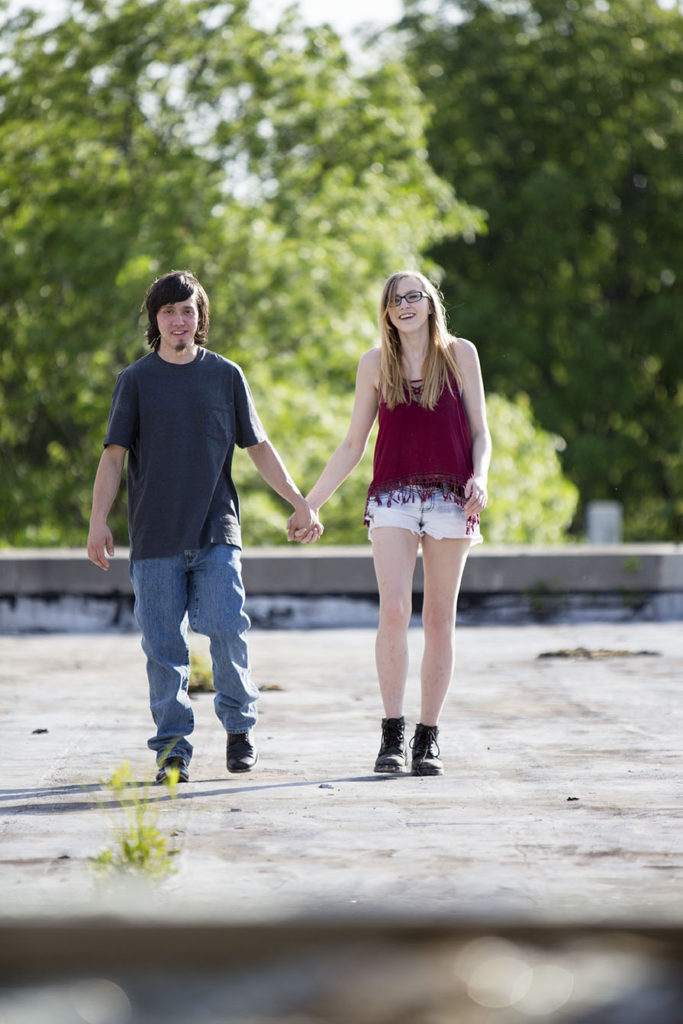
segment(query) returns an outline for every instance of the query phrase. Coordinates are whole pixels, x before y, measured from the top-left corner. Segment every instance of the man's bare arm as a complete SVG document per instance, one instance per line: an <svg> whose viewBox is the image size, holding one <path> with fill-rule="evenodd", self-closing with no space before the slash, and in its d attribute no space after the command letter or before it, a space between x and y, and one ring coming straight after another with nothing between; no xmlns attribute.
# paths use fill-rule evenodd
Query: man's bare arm
<svg viewBox="0 0 683 1024"><path fill-rule="evenodd" d="M293 517L301 534L300 540L306 543L318 540L323 529L316 515L312 514L309 506L290 476L279 455L268 440L246 449L260 475L271 488L291 504L295 511Z"/></svg>
<svg viewBox="0 0 683 1024"><path fill-rule="evenodd" d="M113 537L107 523L107 518L119 489L127 449L117 445L108 445L103 451L98 468L93 489L93 499L87 547L88 558L96 565L106 571L109 567L109 558L114 557L114 546Z"/></svg>

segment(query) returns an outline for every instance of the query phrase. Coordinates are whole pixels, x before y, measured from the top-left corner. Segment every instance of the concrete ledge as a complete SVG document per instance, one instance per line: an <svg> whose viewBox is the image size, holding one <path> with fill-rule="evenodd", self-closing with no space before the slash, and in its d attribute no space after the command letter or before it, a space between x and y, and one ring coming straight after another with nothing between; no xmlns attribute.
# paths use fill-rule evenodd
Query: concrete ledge
<svg viewBox="0 0 683 1024"><path fill-rule="evenodd" d="M424 1000L423 961L435 958L435 951L444 947L450 952L449 961L437 960L439 973L452 962L466 944L490 941L509 943L509 956L519 943L518 955L528 957L532 950L566 960L575 972L580 967L575 951L621 959L628 951L635 966L636 960L659 968L653 979L649 971L623 987L631 994L642 980L651 996L653 982L664 982L663 969L670 968L669 980L682 989L683 931L680 925L643 920L626 924L622 921L574 923L483 915L479 918L415 915L361 913L355 921L341 915L300 919L229 923L187 915L185 920L95 916L91 918L9 918L0 922L0 991L19 980L40 983L50 979L130 973L169 972L163 979L170 983L175 970L202 983L202 975L236 986L243 971L261 972L264 980L277 967L278 995L280 1003L290 1001L296 988L303 998L320 985L330 989L333 998L339 999L338 972L319 971L320 954L348 971L350 954L357 954L351 960L357 970L364 958L377 968L377 983L391 985L391 977L377 963L386 956L406 958L400 962L420 998ZM357 1009L363 1020L379 1020L374 1011L366 1018L361 1012L368 993L366 975L361 973ZM315 985L302 983L306 973L293 967L301 961L317 966ZM596 998L590 970L585 970L585 981L593 1003ZM196 990L185 994L190 1013ZM461 987L454 981L453 996L462 995ZM463 1009L472 1008L469 999L463 998ZM620 963L610 965L616 978ZM345 985L355 983L352 975L345 979Z"/></svg>
<svg viewBox="0 0 683 1024"><path fill-rule="evenodd" d="M472 1024L528 1018L521 997L526 997L531 1019L595 1022L652 1020L659 1024L678 1024L683 993L683 936L681 927L518 924L492 921L489 913L476 922L446 923L443 917L414 921L388 916L375 925L366 911L362 921L312 919L304 922L222 925L181 920L163 921L8 922L0 927L0 996L15 1022L133 1020L138 1024L226 1021L354 1021L359 1024L406 1020L466 1020ZM513 982L528 975L536 980L522 994L508 1013Z"/></svg>
<svg viewBox="0 0 683 1024"><path fill-rule="evenodd" d="M462 596L492 594L634 594L683 593L683 544L653 544L604 546L569 545L556 548L534 547L491 547L485 545L474 549L467 563L462 588ZM370 547L327 547L323 544L310 548L288 546L245 550L243 557L243 574L247 591L250 596L284 594L299 596L332 595L369 595L377 592ZM130 595L132 590L128 574L128 551L120 549L107 574L93 566L82 551L67 549L0 550L0 597L87 595L95 597ZM419 559L412 590L419 595L423 589L422 564Z"/></svg>

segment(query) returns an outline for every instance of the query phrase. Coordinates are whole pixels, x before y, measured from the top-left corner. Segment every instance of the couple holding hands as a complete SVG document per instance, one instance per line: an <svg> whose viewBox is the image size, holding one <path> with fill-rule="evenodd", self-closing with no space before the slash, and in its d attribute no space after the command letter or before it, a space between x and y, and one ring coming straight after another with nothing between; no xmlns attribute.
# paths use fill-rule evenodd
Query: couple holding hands
<svg viewBox="0 0 683 1024"><path fill-rule="evenodd" d="M147 744L157 754L156 782L189 780L194 715L188 694L189 668L188 626L210 638L216 712L227 733L226 760L229 772L248 772L259 760L254 737L258 691L250 675L242 578L239 501L231 470L235 445L246 450L264 481L295 509L287 522L288 539L306 543L317 541L323 532L318 511L359 463L376 417L379 425L364 518L371 541L380 599L375 661L384 711L375 772L396 773L407 769L404 704L408 667L408 630L412 609L412 580L419 547L423 557L424 587L420 717L411 742L411 772L416 775L443 775L437 725L453 674L457 595L469 548L480 541L479 514L485 507L491 446L479 360L474 344L449 334L442 298L433 284L418 271L392 273L383 286L379 311L380 345L360 357L350 427L306 498L301 495L261 424L241 367L206 348L209 325L209 297L191 272L172 271L152 283L145 300L147 341L153 351L121 371L114 389L104 447L94 484L87 557L105 571L115 550L107 518L118 491L126 459L131 581L147 665L151 711L157 731Z"/></svg>

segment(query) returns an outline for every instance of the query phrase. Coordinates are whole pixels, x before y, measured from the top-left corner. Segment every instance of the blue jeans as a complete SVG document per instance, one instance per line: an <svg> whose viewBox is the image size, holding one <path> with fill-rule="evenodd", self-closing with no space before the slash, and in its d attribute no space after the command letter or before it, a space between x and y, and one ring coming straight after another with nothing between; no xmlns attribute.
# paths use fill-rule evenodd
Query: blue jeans
<svg viewBox="0 0 683 1024"><path fill-rule="evenodd" d="M135 616L142 633L142 646L146 655L151 709L157 732L147 743L158 757L179 755L190 761L193 749L187 737L194 730L194 714L188 694L189 672L188 622L194 631L209 636L215 690L214 710L228 733L246 732L256 723L258 690L251 679L246 636L250 621L244 610L245 595L241 575L241 551L235 546L216 544L175 556L133 560L129 567L135 595Z"/></svg>

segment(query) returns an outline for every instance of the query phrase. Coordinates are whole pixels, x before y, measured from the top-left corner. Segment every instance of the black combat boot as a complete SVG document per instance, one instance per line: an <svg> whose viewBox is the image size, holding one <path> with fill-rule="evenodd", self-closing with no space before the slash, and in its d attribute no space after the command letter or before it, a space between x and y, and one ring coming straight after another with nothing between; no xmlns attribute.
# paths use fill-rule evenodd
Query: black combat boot
<svg viewBox="0 0 683 1024"><path fill-rule="evenodd" d="M437 741L438 731L438 726L428 726L417 724L414 736L410 744L412 751L412 775L429 776L444 775L443 765L440 759L440 749Z"/></svg>
<svg viewBox="0 0 683 1024"><path fill-rule="evenodd" d="M380 748L374 768L375 773L398 773L405 769L406 765L405 730L405 721L403 716L399 718L382 718L382 739Z"/></svg>

